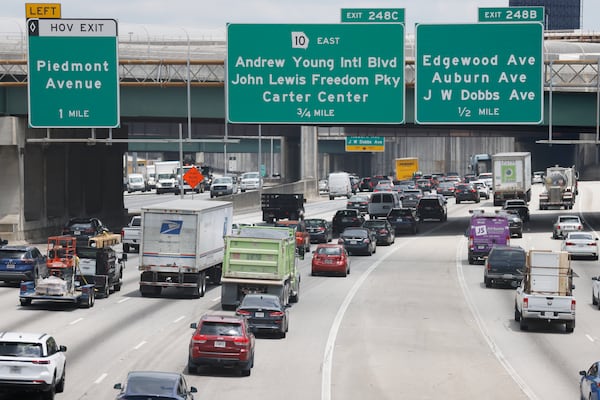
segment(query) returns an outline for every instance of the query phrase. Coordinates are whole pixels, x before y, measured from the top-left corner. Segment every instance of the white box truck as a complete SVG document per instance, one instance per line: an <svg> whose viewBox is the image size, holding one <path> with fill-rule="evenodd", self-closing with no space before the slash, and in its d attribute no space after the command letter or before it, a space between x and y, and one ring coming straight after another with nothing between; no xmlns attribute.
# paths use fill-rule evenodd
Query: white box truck
<svg viewBox="0 0 600 400"><path fill-rule="evenodd" d="M177 176L176 174L179 167L179 161L162 161L158 162L155 162L156 183L155 184L157 194L167 193L169 192L173 193L178 194L177 180Z"/></svg>
<svg viewBox="0 0 600 400"><path fill-rule="evenodd" d="M142 232L140 248L140 291L143 296L159 296L163 288L173 287L183 289L186 295L196 298L204 296L207 278L214 283L220 283L224 252L224 237L232 233L233 203L223 201L178 199L142 208Z"/></svg>
<svg viewBox="0 0 600 400"><path fill-rule="evenodd" d="M532 176L531 171L531 154L528 152L506 152L492 155L493 188L493 202L494 206L499 206L503 205L505 200L510 199L522 199L528 202L531 200L531 180Z"/></svg>

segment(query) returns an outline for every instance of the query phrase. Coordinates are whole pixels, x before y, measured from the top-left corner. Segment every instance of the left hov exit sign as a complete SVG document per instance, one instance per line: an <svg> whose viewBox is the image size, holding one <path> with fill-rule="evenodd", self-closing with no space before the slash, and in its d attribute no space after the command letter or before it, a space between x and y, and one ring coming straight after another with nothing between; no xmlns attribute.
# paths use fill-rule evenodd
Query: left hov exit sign
<svg viewBox="0 0 600 400"><path fill-rule="evenodd" d="M28 95L29 125L34 128L69 127L90 128L100 127L109 128L118 127L120 123L119 108L118 34L116 19L29 19L27 23L29 49L28 56Z"/></svg>

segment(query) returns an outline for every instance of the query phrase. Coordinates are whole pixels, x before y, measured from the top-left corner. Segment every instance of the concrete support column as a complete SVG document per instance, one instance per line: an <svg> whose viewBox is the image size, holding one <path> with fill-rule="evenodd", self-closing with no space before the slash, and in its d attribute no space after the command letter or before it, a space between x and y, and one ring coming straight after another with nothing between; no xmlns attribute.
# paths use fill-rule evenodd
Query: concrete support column
<svg viewBox="0 0 600 400"><path fill-rule="evenodd" d="M316 126L301 126L301 140L300 144L301 150L301 179L305 180L308 179L318 179L317 161L318 149L317 130Z"/></svg>

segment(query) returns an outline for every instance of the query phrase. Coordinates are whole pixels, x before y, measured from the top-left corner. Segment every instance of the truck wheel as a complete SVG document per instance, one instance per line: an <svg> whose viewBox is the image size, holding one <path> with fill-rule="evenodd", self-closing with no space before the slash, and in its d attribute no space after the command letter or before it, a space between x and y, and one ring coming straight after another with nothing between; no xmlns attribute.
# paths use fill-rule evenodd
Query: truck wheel
<svg viewBox="0 0 600 400"><path fill-rule="evenodd" d="M290 295L289 301L292 303L296 303L299 301L300 287L300 282L298 282L298 285L297 290L295 294Z"/></svg>
<svg viewBox="0 0 600 400"><path fill-rule="evenodd" d="M520 320L520 324L519 326L521 331L525 331L528 330L528 325L526 321L526 319L521 316Z"/></svg>
<svg viewBox="0 0 600 400"><path fill-rule="evenodd" d="M490 288L492 285L492 283L490 279L486 278L484 278L484 283L486 288Z"/></svg>
<svg viewBox="0 0 600 400"><path fill-rule="evenodd" d="M575 321L567 321L565 324L566 333L572 333L574 330L575 325Z"/></svg>
<svg viewBox="0 0 600 400"><path fill-rule="evenodd" d="M118 282L114 284L114 291L116 292L120 291L122 286L122 281L120 276Z"/></svg>
<svg viewBox="0 0 600 400"><path fill-rule="evenodd" d="M521 315L516 306L515 304L515 308L514 317L515 321L518 322L521 320Z"/></svg>
<svg viewBox="0 0 600 400"><path fill-rule="evenodd" d="M334 196L329 196L329 199L332 200L334 199Z"/></svg>
<svg viewBox="0 0 600 400"><path fill-rule="evenodd" d="M473 258L470 254L468 257L468 263L471 265L473 265L475 262L474 256Z"/></svg>
<svg viewBox="0 0 600 400"><path fill-rule="evenodd" d="M597 305L598 303L598 302L595 296L594 295L593 291L592 294L592 303L593 305Z"/></svg>
<svg viewBox="0 0 600 400"><path fill-rule="evenodd" d="M30 306L32 302L32 299L28 298L20 298L20 305L25 307L26 306Z"/></svg>
<svg viewBox="0 0 600 400"><path fill-rule="evenodd" d="M151 287L147 286L143 286L141 284L139 289L142 296L143 297L148 297L152 294L151 291Z"/></svg>
<svg viewBox="0 0 600 400"><path fill-rule="evenodd" d="M57 393L61 393L64 392L65 382L66 368L66 364L63 368L63 371L62 376L60 380L56 386L56 391Z"/></svg>
<svg viewBox="0 0 600 400"><path fill-rule="evenodd" d="M101 297L104 298L108 298L110 294L110 287L107 283L102 289L102 292Z"/></svg>
<svg viewBox="0 0 600 400"><path fill-rule="evenodd" d="M124 253L128 253L130 252L130 248L129 244L123 244L123 251Z"/></svg>

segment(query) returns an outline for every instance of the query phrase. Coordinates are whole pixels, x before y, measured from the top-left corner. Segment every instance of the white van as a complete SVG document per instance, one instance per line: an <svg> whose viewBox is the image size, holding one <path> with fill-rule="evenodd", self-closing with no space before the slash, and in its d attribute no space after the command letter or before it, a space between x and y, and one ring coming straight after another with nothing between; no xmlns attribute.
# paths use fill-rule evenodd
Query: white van
<svg viewBox="0 0 600 400"><path fill-rule="evenodd" d="M336 197L340 196L344 196L349 199L352 195L352 186L349 173L344 172L337 172L333 173L330 173L328 177L328 181L329 199L332 200Z"/></svg>
<svg viewBox="0 0 600 400"><path fill-rule="evenodd" d="M368 214L371 219L379 217L386 217L392 208L402 208L402 203L398 193L393 191L387 191L385 192L374 192L371 196L368 205Z"/></svg>
<svg viewBox="0 0 600 400"><path fill-rule="evenodd" d="M130 193L137 191L147 192L146 191L146 183L143 174L132 173L134 174L129 174L127 177L127 192Z"/></svg>

